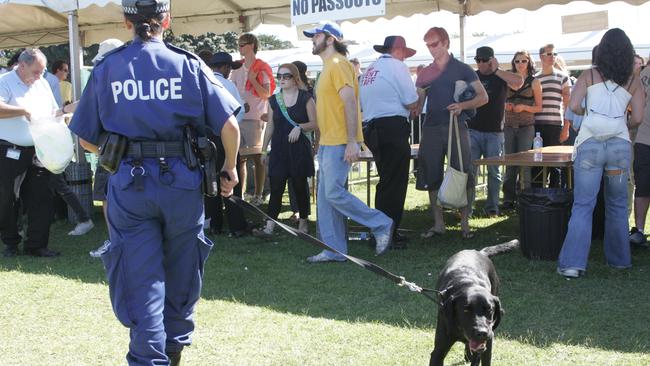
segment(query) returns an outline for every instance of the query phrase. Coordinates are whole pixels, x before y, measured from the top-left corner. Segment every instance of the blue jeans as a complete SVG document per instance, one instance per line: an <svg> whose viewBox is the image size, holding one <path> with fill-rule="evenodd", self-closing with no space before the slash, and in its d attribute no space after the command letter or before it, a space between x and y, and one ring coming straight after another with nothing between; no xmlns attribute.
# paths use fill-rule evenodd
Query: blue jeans
<svg viewBox="0 0 650 366"><path fill-rule="evenodd" d="M510 154L530 150L532 146L533 139L535 134L534 126L530 125L516 128L506 126L504 129L504 150L505 154ZM519 176L520 171L520 167L512 166L506 167L505 177L503 183L503 199L504 203L513 203L516 201L517 183L517 179L525 182L526 187L530 187L531 177L530 168L525 168L523 177Z"/></svg>
<svg viewBox="0 0 650 366"><path fill-rule="evenodd" d="M318 172L317 219L321 240L330 246L347 255L346 221L348 217L356 222L369 228L375 234L383 234L390 230L393 221L380 211L370 208L355 196L348 192L345 186L350 168L350 164L343 160L346 145L325 146L321 145L318 154L319 171ZM342 259L342 257L328 250L328 255L336 259Z"/></svg>
<svg viewBox="0 0 650 366"><path fill-rule="evenodd" d="M470 141L471 157L472 161L482 158L494 157L503 155L504 137L503 132L481 132L476 130L470 129ZM487 199L485 205L485 212L499 213L499 193L501 189L502 180L499 166L488 166L488 182L487 186L488 190ZM470 199L470 206L473 212L473 205L475 197L475 190L473 190ZM474 176L478 178L478 166L473 166L474 172Z"/></svg>
<svg viewBox="0 0 650 366"><path fill-rule="evenodd" d="M627 184L631 155L631 143L621 138L612 138L602 142L590 137L578 147L574 165L574 201L568 229L558 261L558 269L569 269L586 270L591 241L592 229L592 216L603 172L621 170L621 174L611 175L605 175L605 225L604 250L607 264L616 268L627 268L631 266L631 257L628 233L629 228L627 212Z"/></svg>

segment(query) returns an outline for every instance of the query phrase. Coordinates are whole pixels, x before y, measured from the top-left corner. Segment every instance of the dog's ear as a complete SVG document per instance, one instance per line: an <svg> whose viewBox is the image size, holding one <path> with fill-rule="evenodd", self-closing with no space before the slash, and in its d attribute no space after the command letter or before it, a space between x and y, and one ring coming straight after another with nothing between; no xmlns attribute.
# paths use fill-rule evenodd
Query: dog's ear
<svg viewBox="0 0 650 366"><path fill-rule="evenodd" d="M493 296L494 306L494 311L493 318L494 322L492 328L493 330L497 328L501 321L501 318L504 313L504 312L501 306L500 300L497 296Z"/></svg>
<svg viewBox="0 0 650 366"><path fill-rule="evenodd" d="M454 310L456 298L454 295L448 295L442 304L442 312L444 313L445 319L447 323L447 329L450 333L455 327L455 312Z"/></svg>

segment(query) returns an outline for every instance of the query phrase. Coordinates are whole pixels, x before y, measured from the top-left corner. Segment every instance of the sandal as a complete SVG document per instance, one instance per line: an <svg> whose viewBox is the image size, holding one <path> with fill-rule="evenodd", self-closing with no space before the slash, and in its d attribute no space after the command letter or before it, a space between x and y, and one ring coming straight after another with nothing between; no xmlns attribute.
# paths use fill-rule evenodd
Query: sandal
<svg viewBox="0 0 650 366"><path fill-rule="evenodd" d="M462 238L465 239L470 239L474 238L475 235L473 231L467 230L469 231L462 231L461 234Z"/></svg>
<svg viewBox="0 0 650 366"><path fill-rule="evenodd" d="M445 230L439 231L434 229L436 228L432 227L431 228L424 232L420 234L420 237L425 239L430 238L436 236L440 236L445 234Z"/></svg>

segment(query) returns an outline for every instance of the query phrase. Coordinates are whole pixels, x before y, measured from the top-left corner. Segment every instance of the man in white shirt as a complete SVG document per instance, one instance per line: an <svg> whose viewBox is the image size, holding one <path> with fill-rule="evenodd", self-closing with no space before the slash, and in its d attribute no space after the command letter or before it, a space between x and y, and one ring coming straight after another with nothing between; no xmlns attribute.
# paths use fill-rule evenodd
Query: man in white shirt
<svg viewBox="0 0 650 366"><path fill-rule="evenodd" d="M410 155L411 150L409 145L410 127L408 120L409 115L416 112L418 99L416 88L404 59L413 56L416 51L406 46L404 38L400 36L387 36L383 45L375 45L374 49L383 55L369 66L360 78L360 100L364 124L364 140L372 152L380 177L375 198L375 207L394 220L393 247L404 246L405 237L398 234L397 228L401 220L407 190Z"/></svg>
<svg viewBox="0 0 650 366"><path fill-rule="evenodd" d="M27 237L24 243L24 254L40 257L50 257L59 256L58 252L47 249L51 219L50 210L52 203L52 195L48 187L49 178L51 173L33 163L35 153L33 140L28 125L32 119L42 116L53 116L59 109L48 83L43 77L47 59L39 49L26 49L19 55L17 68L0 76L0 173L0 237L5 245L4 256L9 257L17 256L18 246L22 239L18 232L17 221L17 198L20 194L28 218Z"/></svg>

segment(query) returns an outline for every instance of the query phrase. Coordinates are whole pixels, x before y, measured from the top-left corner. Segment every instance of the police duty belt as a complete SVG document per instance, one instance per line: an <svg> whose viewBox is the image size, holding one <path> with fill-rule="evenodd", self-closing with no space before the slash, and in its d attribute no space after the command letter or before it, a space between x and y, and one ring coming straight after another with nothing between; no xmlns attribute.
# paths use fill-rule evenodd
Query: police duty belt
<svg viewBox="0 0 650 366"><path fill-rule="evenodd" d="M261 216L271 221L292 235L302 240L310 243L320 248L334 252L344 257L348 260L372 272L393 282L399 286L408 288L411 291L419 293L440 305L440 300L430 293L441 295L441 292L436 290L422 287L413 282L406 281L405 277L396 275L371 262L341 252L331 247L325 243L312 236L297 230L272 218L257 207L245 201L241 198L237 196L231 196L227 198L233 203L257 216Z"/></svg>

